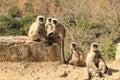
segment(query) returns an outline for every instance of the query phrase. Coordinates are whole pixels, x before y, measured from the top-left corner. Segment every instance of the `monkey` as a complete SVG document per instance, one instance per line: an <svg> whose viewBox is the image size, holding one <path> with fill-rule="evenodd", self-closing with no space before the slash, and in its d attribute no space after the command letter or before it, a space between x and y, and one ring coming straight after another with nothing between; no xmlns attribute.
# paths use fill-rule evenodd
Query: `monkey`
<svg viewBox="0 0 120 80"><path fill-rule="evenodd" d="M51 23L52 19L53 18L48 18L46 21L45 28L47 35L51 33L55 30L55 26L54 28Z"/></svg>
<svg viewBox="0 0 120 80"><path fill-rule="evenodd" d="M87 56L86 61L86 66L88 69L88 71L91 67L93 70L95 76L96 74L96 73L100 73L104 74L108 72L108 74L112 74L107 71L109 70L103 58L102 57L101 52L100 54L101 50L100 52L100 47L98 43L92 43L90 49L90 50ZM99 75L100 74L98 74L98 75Z"/></svg>
<svg viewBox="0 0 120 80"><path fill-rule="evenodd" d="M52 43L56 43L60 46L61 52L61 57L62 57L64 58L60 60L63 60L64 63L66 63L64 53L64 41L66 34L66 30L63 24L58 21L58 19L54 18L52 18L51 23L51 28L52 26L51 30L47 32L47 39L51 41Z"/></svg>
<svg viewBox="0 0 120 80"><path fill-rule="evenodd" d="M45 41L46 40L46 36L45 25L45 20L44 16L38 15L40 16L37 16L36 20L31 26L29 29L28 35L30 38L30 40L35 41L41 41L41 40Z"/></svg>
<svg viewBox="0 0 120 80"><path fill-rule="evenodd" d="M72 42L70 45L70 46L72 50L72 58L69 62L69 64L71 64L75 66L82 66L84 63L84 54L83 50L79 47L78 46L76 42Z"/></svg>
<svg viewBox="0 0 120 80"><path fill-rule="evenodd" d="M88 69L89 71L90 68L94 70L93 71L95 72L95 75L98 71L98 69L96 65L97 65L99 61L98 57L100 57L101 56L100 51L99 44L97 43L92 43L90 49L90 50L87 55L86 60L86 66Z"/></svg>

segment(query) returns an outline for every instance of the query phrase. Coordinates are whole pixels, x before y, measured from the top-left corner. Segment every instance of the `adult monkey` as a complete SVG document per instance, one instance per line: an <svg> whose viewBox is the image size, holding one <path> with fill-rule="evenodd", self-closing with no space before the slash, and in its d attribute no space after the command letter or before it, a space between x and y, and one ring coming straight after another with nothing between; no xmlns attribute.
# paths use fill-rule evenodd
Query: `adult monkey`
<svg viewBox="0 0 120 80"><path fill-rule="evenodd" d="M46 36L45 25L45 20L44 16L39 15L36 19L36 20L31 26L29 30L28 35L30 38L30 40L35 41L42 41L40 40L45 41L46 40Z"/></svg>
<svg viewBox="0 0 120 80"><path fill-rule="evenodd" d="M101 52L100 49L100 45L97 43L92 43L90 49L90 50L87 56L86 61L86 66L89 71L90 68L94 70L92 70L93 72L94 77L95 76L99 74L97 73L100 73L101 71L102 75L107 73L107 74L111 75L112 74L106 64L103 58L102 57L101 53L99 52Z"/></svg>
<svg viewBox="0 0 120 80"><path fill-rule="evenodd" d="M99 44L97 43L92 43L90 49L89 53L87 54L86 63L86 67L89 69L87 70L92 69L93 69L94 73L96 74L98 71L98 69L96 65L99 63L99 57L101 56L100 53Z"/></svg>
<svg viewBox="0 0 120 80"><path fill-rule="evenodd" d="M70 47L72 51L72 58L69 62L69 64L71 64L77 66L83 66L84 64L84 53L82 49L80 48L76 42L72 42L70 45Z"/></svg>
<svg viewBox="0 0 120 80"><path fill-rule="evenodd" d="M52 27L50 31L47 31L47 39L51 41L52 43L56 43L60 46L61 52L61 58L62 56L61 61L63 59L62 63L63 62L66 63L64 52L64 39L66 35L66 30L63 24L62 24L57 20L59 19L53 18L52 17L51 23L51 27Z"/></svg>

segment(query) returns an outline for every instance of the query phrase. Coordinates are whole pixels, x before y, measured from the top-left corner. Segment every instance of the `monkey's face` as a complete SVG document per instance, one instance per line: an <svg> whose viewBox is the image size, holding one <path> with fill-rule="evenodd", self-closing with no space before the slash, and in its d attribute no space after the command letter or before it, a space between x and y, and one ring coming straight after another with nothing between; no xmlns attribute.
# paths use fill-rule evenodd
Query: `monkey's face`
<svg viewBox="0 0 120 80"><path fill-rule="evenodd" d="M50 18L49 18L48 21L50 24L52 19Z"/></svg>
<svg viewBox="0 0 120 80"><path fill-rule="evenodd" d="M72 50L73 49L77 49L78 47L77 48L77 43L76 42L72 42L70 46Z"/></svg>
<svg viewBox="0 0 120 80"><path fill-rule="evenodd" d="M48 18L46 22L46 25L51 25L52 18Z"/></svg>
<svg viewBox="0 0 120 80"><path fill-rule="evenodd" d="M93 43L91 46L91 50L95 51L98 50L99 50L99 44L97 43Z"/></svg>
<svg viewBox="0 0 120 80"><path fill-rule="evenodd" d="M54 26L58 24L58 19L54 18L53 18L51 22L52 25Z"/></svg>
<svg viewBox="0 0 120 80"><path fill-rule="evenodd" d="M43 24L45 20L44 16L38 16L36 21L41 24Z"/></svg>

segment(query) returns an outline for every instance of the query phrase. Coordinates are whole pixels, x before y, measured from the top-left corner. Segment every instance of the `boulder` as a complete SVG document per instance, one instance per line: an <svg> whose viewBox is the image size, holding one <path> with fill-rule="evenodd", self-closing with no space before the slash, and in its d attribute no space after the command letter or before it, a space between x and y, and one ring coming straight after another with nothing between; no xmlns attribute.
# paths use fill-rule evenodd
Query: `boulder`
<svg viewBox="0 0 120 80"><path fill-rule="evenodd" d="M44 42L40 41L42 42L38 42L32 41L28 38L30 37L24 36L19 36L15 37L11 36L1 36L0 39L0 61L21 61L25 60L34 61L55 61L60 60L60 48L57 44L55 45L49 46Z"/></svg>

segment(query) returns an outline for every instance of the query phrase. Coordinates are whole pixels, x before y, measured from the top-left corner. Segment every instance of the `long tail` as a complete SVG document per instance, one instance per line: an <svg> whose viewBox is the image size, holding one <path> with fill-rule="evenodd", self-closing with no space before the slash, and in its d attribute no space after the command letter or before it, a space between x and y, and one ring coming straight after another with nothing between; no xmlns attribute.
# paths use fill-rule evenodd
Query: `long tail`
<svg viewBox="0 0 120 80"><path fill-rule="evenodd" d="M66 63L65 55L64 50L64 41L63 39L61 46L61 50L62 54L61 52L62 56L61 56L64 64L65 63Z"/></svg>
<svg viewBox="0 0 120 80"><path fill-rule="evenodd" d="M106 70L105 74L112 75L112 72L110 68L108 68L107 64L106 66Z"/></svg>

